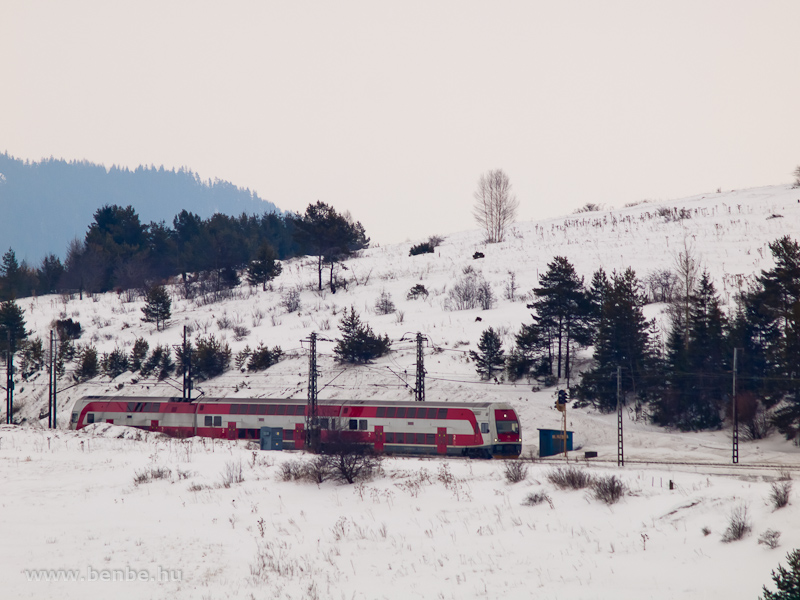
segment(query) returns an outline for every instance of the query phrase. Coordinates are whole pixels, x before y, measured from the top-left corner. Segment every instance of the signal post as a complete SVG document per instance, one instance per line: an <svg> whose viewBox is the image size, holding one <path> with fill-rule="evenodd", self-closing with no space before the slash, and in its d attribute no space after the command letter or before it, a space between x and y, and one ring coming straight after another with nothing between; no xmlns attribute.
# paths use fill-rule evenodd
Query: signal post
<svg viewBox="0 0 800 600"><path fill-rule="evenodd" d="M568 445L566 408L567 402L567 394L566 390L562 389L558 391L558 395L555 405L556 409L562 413L562 434L553 436L553 439L561 439L563 442L564 457L568 460L568 453L567 449Z"/></svg>

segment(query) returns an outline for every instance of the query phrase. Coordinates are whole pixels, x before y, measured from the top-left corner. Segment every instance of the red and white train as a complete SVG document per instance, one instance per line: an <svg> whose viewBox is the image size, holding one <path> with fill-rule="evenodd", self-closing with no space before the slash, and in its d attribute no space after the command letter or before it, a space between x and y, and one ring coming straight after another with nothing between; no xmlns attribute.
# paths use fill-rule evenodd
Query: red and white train
<svg viewBox="0 0 800 600"><path fill-rule="evenodd" d="M338 430L351 440L372 445L377 452L392 453L453 455L476 457L518 457L521 452L521 433L517 413L506 403L479 403L347 400L319 400L318 409L323 444L331 437L331 431ZM303 448L307 402L299 399L235 398L204 398L191 401L166 397L126 397L86 396L76 402L71 416L70 429L80 429L92 423L109 423L160 432L177 437L199 436L228 439L259 439L262 426L283 429L283 447L287 449Z"/></svg>

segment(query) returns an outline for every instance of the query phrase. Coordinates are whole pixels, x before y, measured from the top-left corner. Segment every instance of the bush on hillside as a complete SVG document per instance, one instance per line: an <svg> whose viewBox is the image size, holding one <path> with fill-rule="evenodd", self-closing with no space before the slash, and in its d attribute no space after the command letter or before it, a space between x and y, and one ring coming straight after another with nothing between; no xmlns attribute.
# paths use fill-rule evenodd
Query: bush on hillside
<svg viewBox="0 0 800 600"><path fill-rule="evenodd" d="M217 339L212 334L207 337L198 337L195 347L192 352L192 373L195 378L199 380L209 379L221 375L229 366L232 355L230 348L227 344Z"/></svg>
<svg viewBox="0 0 800 600"><path fill-rule="evenodd" d="M434 247L428 242L424 242L419 244L418 244L411 247L409 255L414 256L427 253L434 253Z"/></svg>
<svg viewBox="0 0 800 600"><path fill-rule="evenodd" d="M167 346L157 345L142 366L141 370L141 374L146 377L155 374L158 380L162 380L168 377L174 371L175 367L172 357L170 348Z"/></svg>
<svg viewBox="0 0 800 600"><path fill-rule="evenodd" d="M59 340L71 340L80 339L82 332L80 322L74 321L70 318L56 320L55 325L56 332Z"/></svg>
<svg viewBox="0 0 800 600"><path fill-rule="evenodd" d="M84 382L98 375L100 367L98 357L97 350L92 346L85 346L82 350L80 354L78 367L75 372L74 377L77 382Z"/></svg>
<svg viewBox="0 0 800 600"><path fill-rule="evenodd" d="M101 367L103 374L113 379L129 370L129 362L127 354L122 350L116 347L112 352L103 354L101 361Z"/></svg>
<svg viewBox="0 0 800 600"><path fill-rule="evenodd" d="M261 371L266 369L277 363L283 355L282 350L278 345L271 349L260 343L257 349L251 352L247 364L248 371Z"/></svg>

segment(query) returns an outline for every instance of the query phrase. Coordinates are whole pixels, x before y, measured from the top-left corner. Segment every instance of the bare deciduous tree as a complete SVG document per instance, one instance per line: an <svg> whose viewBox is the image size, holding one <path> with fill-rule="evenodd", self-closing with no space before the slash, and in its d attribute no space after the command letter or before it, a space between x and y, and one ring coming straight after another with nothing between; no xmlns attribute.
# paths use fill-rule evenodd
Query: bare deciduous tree
<svg viewBox="0 0 800 600"><path fill-rule="evenodd" d="M473 210L473 215L480 226L487 232L487 242L492 243L503 241L507 227L514 222L519 203L516 197L512 192L509 178L502 169L488 171L480 177L474 196L476 203Z"/></svg>
<svg viewBox="0 0 800 600"><path fill-rule="evenodd" d="M684 249L675 256L675 265L680 293L675 306L679 308L673 312L673 318L677 318L682 324L684 332L684 343L687 350L689 346L689 337L688 333L691 302L691 298L695 290L696 283L700 272L700 261L695 258L693 248L684 238Z"/></svg>

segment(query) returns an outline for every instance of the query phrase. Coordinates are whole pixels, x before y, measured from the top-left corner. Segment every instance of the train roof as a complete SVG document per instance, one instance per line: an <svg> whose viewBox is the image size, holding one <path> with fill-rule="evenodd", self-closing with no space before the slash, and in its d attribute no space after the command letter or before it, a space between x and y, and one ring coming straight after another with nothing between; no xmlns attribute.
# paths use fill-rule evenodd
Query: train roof
<svg viewBox="0 0 800 600"><path fill-rule="evenodd" d="M422 403L410 400L398 401L351 399L318 399L318 405L337 405L360 406L370 405L385 406L424 406L449 408L462 407L485 409L493 405L508 403L502 402L458 402L426 401ZM209 404L220 403L247 404L251 403L262 404L306 404L308 399L298 398L242 398L220 397L201 397L190 401L194 403ZM92 396L84 396L84 400L96 400L118 402L183 402L182 397L154 397L132 396Z"/></svg>

